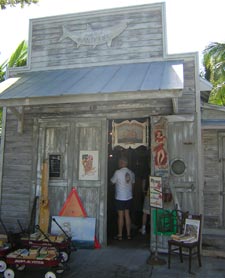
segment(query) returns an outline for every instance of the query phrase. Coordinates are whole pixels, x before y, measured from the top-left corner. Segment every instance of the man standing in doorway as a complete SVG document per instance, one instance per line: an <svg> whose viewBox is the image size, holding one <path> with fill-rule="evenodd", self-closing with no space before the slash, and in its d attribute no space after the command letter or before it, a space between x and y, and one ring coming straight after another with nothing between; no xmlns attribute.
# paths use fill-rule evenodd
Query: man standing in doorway
<svg viewBox="0 0 225 278"><path fill-rule="evenodd" d="M125 220L126 229L127 233L127 239L131 240L131 224L130 211L132 203L133 193L133 186L135 182L135 176L133 172L129 169L127 168L128 164L128 160L124 157L123 157L119 159L119 170L116 170L111 180L112 183L115 184L115 204L118 215L118 233L116 237L117 240L122 240L124 221Z"/></svg>

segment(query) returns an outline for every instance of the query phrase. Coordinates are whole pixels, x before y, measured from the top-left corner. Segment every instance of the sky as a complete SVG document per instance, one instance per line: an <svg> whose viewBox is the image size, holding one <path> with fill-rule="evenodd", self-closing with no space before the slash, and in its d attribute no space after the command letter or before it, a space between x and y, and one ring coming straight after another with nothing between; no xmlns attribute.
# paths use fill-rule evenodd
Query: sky
<svg viewBox="0 0 225 278"><path fill-rule="evenodd" d="M168 49L168 54L198 52L201 61L202 53L206 46L213 42L225 42L225 21L224 17L225 5L225 0L39 0L39 4L34 4L22 9L19 7L13 8L9 7L5 10L0 10L0 64L4 62L15 50L22 40L28 40L29 19L65 14L113 8L162 2L166 2L167 41Z"/></svg>

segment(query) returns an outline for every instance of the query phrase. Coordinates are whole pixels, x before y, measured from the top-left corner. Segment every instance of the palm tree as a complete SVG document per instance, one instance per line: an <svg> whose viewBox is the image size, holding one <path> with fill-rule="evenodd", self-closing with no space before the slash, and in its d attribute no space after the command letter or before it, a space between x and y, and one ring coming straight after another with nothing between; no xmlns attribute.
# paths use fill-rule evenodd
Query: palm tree
<svg viewBox="0 0 225 278"><path fill-rule="evenodd" d="M0 67L0 82L4 81L5 80L5 76L7 65L7 60L1 64Z"/></svg>
<svg viewBox="0 0 225 278"><path fill-rule="evenodd" d="M4 81L6 79L6 75L7 69L8 68L16 67L25 66L27 61L27 57L28 49L27 44L24 39L24 41L22 41L14 52L11 56L10 59L5 61L4 63L0 65L0 82ZM1 135L2 119L2 108L0 108L0 133Z"/></svg>
<svg viewBox="0 0 225 278"><path fill-rule="evenodd" d="M8 67L10 68L14 67L18 67L25 66L27 61L27 48L28 50L27 44L25 40L23 40L18 46L17 48L11 56L8 62Z"/></svg>
<svg viewBox="0 0 225 278"><path fill-rule="evenodd" d="M28 46L25 40L23 40L18 46L11 56L10 56L9 60L7 60L1 65L0 66L0 82L4 81L6 77L6 74L7 68L18 67L25 66L27 61Z"/></svg>
<svg viewBox="0 0 225 278"><path fill-rule="evenodd" d="M216 42L209 44L207 47L203 52L203 64L205 68L205 73L204 75L206 79L212 83L213 87L213 88L210 95L209 102L214 104L221 105L225 105L225 43L221 43Z"/></svg>

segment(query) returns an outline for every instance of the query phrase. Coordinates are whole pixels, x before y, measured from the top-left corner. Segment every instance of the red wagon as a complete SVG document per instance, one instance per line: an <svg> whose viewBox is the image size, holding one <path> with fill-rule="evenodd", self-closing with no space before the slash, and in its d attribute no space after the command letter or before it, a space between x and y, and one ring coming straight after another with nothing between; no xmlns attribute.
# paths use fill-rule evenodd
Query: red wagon
<svg viewBox="0 0 225 278"><path fill-rule="evenodd" d="M56 223L61 230L62 231L62 235L61 236L57 235L48 235L43 232L38 225L35 226L38 232L39 233L29 234L31 235L26 234L25 236L23 235L20 239L20 243L22 247L28 248L32 246L50 247L52 246L56 247L60 254L60 256L63 262L67 262L69 259L72 251L76 251L77 250L71 238L62 228L57 221L53 218L52 220Z"/></svg>
<svg viewBox="0 0 225 278"><path fill-rule="evenodd" d="M6 255L5 261L7 265L7 267L4 272L4 278L14 278L16 270L20 271L24 270L26 266L33 267L41 267L46 268L45 278L56 278L57 273L59 274L64 272L67 267L62 261L58 252L54 247L46 247L34 246L29 249L18 249L13 251Z"/></svg>

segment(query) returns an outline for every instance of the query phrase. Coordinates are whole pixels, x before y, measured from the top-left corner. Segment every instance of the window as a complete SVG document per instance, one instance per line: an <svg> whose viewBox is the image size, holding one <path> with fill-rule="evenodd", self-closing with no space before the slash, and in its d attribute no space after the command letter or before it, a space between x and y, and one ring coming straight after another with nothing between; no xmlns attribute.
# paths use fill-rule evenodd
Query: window
<svg viewBox="0 0 225 278"><path fill-rule="evenodd" d="M61 155L55 154L51 154L53 155L49 155L49 178L60 178L61 176Z"/></svg>
<svg viewBox="0 0 225 278"><path fill-rule="evenodd" d="M183 175L186 169L186 166L183 160L179 159L174 159L171 163L171 172L173 175L178 176Z"/></svg>

